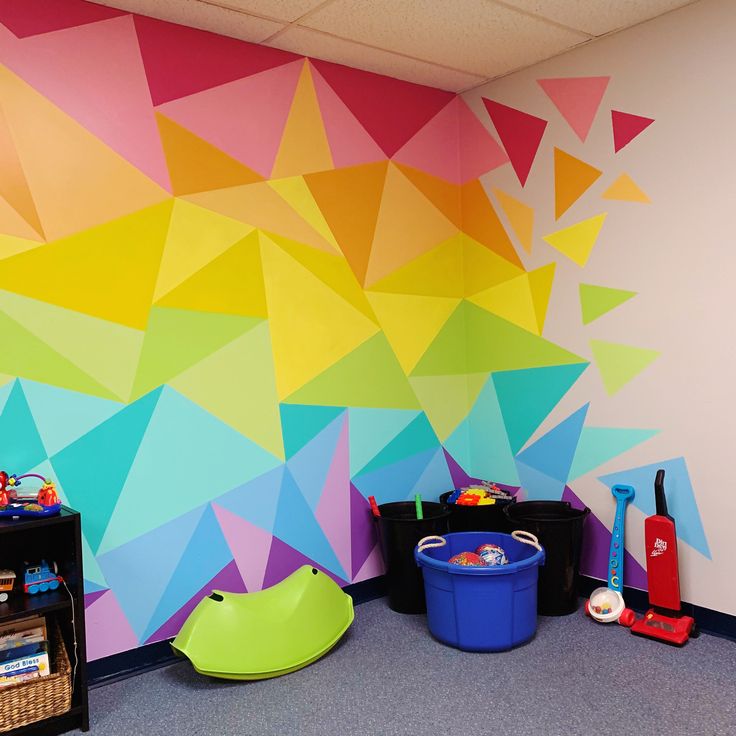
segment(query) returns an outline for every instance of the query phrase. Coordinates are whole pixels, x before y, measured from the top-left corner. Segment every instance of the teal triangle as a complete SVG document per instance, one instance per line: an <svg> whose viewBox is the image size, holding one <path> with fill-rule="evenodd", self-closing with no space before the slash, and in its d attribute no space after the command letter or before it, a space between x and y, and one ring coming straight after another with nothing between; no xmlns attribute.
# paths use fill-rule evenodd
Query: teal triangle
<svg viewBox="0 0 736 736"><path fill-rule="evenodd" d="M584 427L582 431L568 480L573 480L587 474L601 465L647 440L657 434L660 430L613 428Z"/></svg>
<svg viewBox="0 0 736 736"><path fill-rule="evenodd" d="M14 381L0 416L0 441L2 468L9 474L15 474L19 475L29 471L36 465L46 459L47 453L37 429L34 419L19 381Z"/></svg>
<svg viewBox="0 0 736 736"><path fill-rule="evenodd" d="M282 430L285 453L287 459L296 453L344 411L344 407L319 406L292 404L280 404Z"/></svg>
<svg viewBox="0 0 736 736"><path fill-rule="evenodd" d="M450 454L466 475L470 475L470 469L472 465L470 434L470 427L467 419L459 424L450 436L444 441L444 447Z"/></svg>
<svg viewBox="0 0 736 736"><path fill-rule="evenodd" d="M270 533L273 532L285 467L283 464L262 475L229 491L213 500L214 503Z"/></svg>
<svg viewBox="0 0 736 736"><path fill-rule="evenodd" d="M287 469L284 475L279 504L273 534L279 539L343 579L348 580L349 576L341 566L323 531L315 518L314 513L302 495L296 483Z"/></svg>
<svg viewBox="0 0 736 736"><path fill-rule="evenodd" d="M439 441L425 414L421 413L387 445L361 470L361 474L366 473L399 461L407 457L432 449L438 448Z"/></svg>
<svg viewBox="0 0 736 736"><path fill-rule="evenodd" d="M631 502L647 516L655 514L654 481L657 470L661 468L665 470L665 490L669 514L675 519L677 536L710 560L711 555L685 459L680 457L647 465L620 471L599 477L600 481L610 488L617 484L626 484L635 487L635 497Z"/></svg>
<svg viewBox="0 0 736 736"><path fill-rule="evenodd" d="M525 465L564 484L567 482L589 405L585 404L580 409L544 435L538 440L518 455L518 460Z"/></svg>
<svg viewBox="0 0 736 736"><path fill-rule="evenodd" d="M350 471L351 477L356 475L387 445L421 413L415 410L357 408L349 408L349 419Z"/></svg>
<svg viewBox="0 0 736 736"><path fill-rule="evenodd" d="M84 530L93 552L97 552L139 447L161 395L161 389L156 389L129 405L59 452L51 458L52 465L70 505L81 512L84 520Z"/></svg>
<svg viewBox="0 0 736 736"><path fill-rule="evenodd" d="M537 500L552 500L557 501L562 499L565 487L565 482L551 477L517 460L517 468L520 486L523 490L523 498L530 501Z"/></svg>
<svg viewBox="0 0 736 736"><path fill-rule="evenodd" d="M49 455L53 455L121 410L125 405L119 402L102 399L73 391L23 379L22 386L44 445Z"/></svg>
<svg viewBox="0 0 736 736"><path fill-rule="evenodd" d="M436 454L436 450L430 449L421 453L407 457L391 465L381 467L369 473L361 474L354 479L353 483L364 497L374 496L379 504L394 501L406 500L408 493L408 489L413 489L417 484Z"/></svg>
<svg viewBox="0 0 736 736"><path fill-rule="evenodd" d="M155 411L129 473L114 512L99 548L100 552L106 552L144 534L175 517L205 504L239 485L243 484L281 464L280 460L196 404L169 387L164 387Z"/></svg>
<svg viewBox="0 0 736 736"><path fill-rule="evenodd" d="M576 364L498 372L493 374L493 380L512 452L517 453L585 370L590 363Z"/></svg>
<svg viewBox="0 0 736 736"><path fill-rule="evenodd" d="M232 555L219 525L213 509L209 505L205 510L175 569L141 638L147 639L196 594L232 560Z"/></svg>
<svg viewBox="0 0 736 736"><path fill-rule="evenodd" d="M87 540L83 533L82 538L83 566L85 580L95 584L104 589L108 587L107 583Z"/></svg>

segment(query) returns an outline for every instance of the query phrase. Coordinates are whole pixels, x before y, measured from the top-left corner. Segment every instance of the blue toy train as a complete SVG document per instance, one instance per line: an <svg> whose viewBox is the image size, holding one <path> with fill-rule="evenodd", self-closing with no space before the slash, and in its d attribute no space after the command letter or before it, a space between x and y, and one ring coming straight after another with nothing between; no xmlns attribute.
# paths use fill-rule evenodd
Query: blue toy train
<svg viewBox="0 0 736 736"><path fill-rule="evenodd" d="M58 574L56 563L48 564L45 560L38 564L26 567L24 574L24 591L29 594L34 595L41 592L52 591L57 589L62 579Z"/></svg>

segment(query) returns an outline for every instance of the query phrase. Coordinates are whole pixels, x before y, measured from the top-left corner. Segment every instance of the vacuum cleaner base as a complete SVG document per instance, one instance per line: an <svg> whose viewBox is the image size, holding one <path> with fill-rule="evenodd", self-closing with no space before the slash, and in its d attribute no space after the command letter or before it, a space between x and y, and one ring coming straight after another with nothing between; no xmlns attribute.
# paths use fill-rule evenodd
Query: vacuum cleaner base
<svg viewBox="0 0 736 736"><path fill-rule="evenodd" d="M675 617L664 615L653 609L649 609L643 618L637 621L630 629L633 634L663 641L676 646L683 646L694 632L695 620L689 616L681 616Z"/></svg>

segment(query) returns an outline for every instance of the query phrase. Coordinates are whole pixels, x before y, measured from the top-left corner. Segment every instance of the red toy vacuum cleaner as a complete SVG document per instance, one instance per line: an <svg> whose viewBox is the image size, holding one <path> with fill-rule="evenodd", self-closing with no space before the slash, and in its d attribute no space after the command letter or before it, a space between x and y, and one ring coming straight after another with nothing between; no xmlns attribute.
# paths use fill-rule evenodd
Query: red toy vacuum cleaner
<svg viewBox="0 0 736 736"><path fill-rule="evenodd" d="M650 608L642 619L638 620L631 628L633 634L656 639L678 646L684 645L689 638L697 635L694 618L682 614L679 583L677 544L675 521L668 513L664 485L665 469L659 469L656 474L655 487L656 514L645 519L645 543Z"/></svg>

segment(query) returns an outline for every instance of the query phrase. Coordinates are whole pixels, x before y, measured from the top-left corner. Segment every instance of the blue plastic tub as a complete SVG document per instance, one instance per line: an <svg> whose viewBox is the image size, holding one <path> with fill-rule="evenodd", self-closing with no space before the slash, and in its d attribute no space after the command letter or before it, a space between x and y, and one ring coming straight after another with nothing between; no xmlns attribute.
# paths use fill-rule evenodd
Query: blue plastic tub
<svg viewBox="0 0 736 736"><path fill-rule="evenodd" d="M486 652L507 650L530 640L536 632L538 567L544 564L545 552L503 533L487 532L461 532L444 535L447 545L420 551L415 547L415 558L423 573L429 630L439 641L466 651ZM505 550L509 564L490 567L459 566L448 562L451 557L463 551L472 551L484 543L497 544Z"/></svg>

